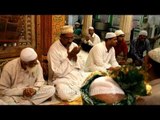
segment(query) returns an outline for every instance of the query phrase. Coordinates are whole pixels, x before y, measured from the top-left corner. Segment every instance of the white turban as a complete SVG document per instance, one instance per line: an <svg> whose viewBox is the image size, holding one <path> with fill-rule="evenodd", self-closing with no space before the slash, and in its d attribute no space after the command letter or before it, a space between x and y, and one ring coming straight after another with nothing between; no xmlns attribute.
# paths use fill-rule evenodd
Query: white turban
<svg viewBox="0 0 160 120"><path fill-rule="evenodd" d="M20 56L20 58L22 61L27 62L35 60L37 57L37 53L33 50L35 49L31 48L27 47L29 48L25 48L21 51Z"/></svg>
<svg viewBox="0 0 160 120"><path fill-rule="evenodd" d="M95 29L91 26L92 27L90 27L87 29L93 30Z"/></svg>
<svg viewBox="0 0 160 120"><path fill-rule="evenodd" d="M73 27L69 25L66 25L62 27L61 30L61 34L71 33L75 32L73 30Z"/></svg>
<svg viewBox="0 0 160 120"><path fill-rule="evenodd" d="M156 48L148 52L149 57L155 61L159 63L160 63L160 47L158 48Z"/></svg>
<svg viewBox="0 0 160 120"><path fill-rule="evenodd" d="M139 33L139 35L142 35L147 36L148 34L146 30L141 30Z"/></svg>
<svg viewBox="0 0 160 120"><path fill-rule="evenodd" d="M103 77L100 77L94 80L91 84L89 90L89 94L92 96L100 94L125 94L124 92L120 87L111 77L107 76Z"/></svg>
<svg viewBox="0 0 160 120"><path fill-rule="evenodd" d="M116 36L124 35L124 32L121 30L116 30L115 32Z"/></svg>
<svg viewBox="0 0 160 120"><path fill-rule="evenodd" d="M116 37L116 34L112 32L107 32L109 33L106 33L105 39L107 39L111 38Z"/></svg>

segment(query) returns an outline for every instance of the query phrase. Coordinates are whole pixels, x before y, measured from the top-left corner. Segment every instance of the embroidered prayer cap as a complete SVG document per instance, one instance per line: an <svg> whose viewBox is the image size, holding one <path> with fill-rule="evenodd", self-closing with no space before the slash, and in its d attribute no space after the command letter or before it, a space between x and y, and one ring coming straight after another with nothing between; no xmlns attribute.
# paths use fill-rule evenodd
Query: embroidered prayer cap
<svg viewBox="0 0 160 120"><path fill-rule="evenodd" d="M89 91L90 96L92 96L100 94L125 94L124 92L120 87L111 77L107 76L103 77L101 77L97 78L92 82L90 86Z"/></svg>
<svg viewBox="0 0 160 120"><path fill-rule="evenodd" d="M116 30L115 32L116 36L124 35L124 32L121 30Z"/></svg>
<svg viewBox="0 0 160 120"><path fill-rule="evenodd" d="M116 37L116 34L112 32L107 32L109 33L106 33L105 39L113 38Z"/></svg>
<svg viewBox="0 0 160 120"><path fill-rule="evenodd" d="M35 60L37 58L37 54L33 48L27 47L28 48L25 48L21 51L20 55L20 59L25 62L27 62Z"/></svg>
<svg viewBox="0 0 160 120"><path fill-rule="evenodd" d="M148 36L148 34L146 30L142 30L139 32L139 36L140 35Z"/></svg>
<svg viewBox="0 0 160 120"><path fill-rule="evenodd" d="M160 47L158 48L156 48L148 52L149 57L155 61L159 63L160 63Z"/></svg>
<svg viewBox="0 0 160 120"><path fill-rule="evenodd" d="M87 29L93 30L95 29L91 26L92 27L90 27Z"/></svg>
<svg viewBox="0 0 160 120"><path fill-rule="evenodd" d="M73 30L73 26L69 25L66 25L62 27L61 30L61 34L73 33L74 31Z"/></svg>

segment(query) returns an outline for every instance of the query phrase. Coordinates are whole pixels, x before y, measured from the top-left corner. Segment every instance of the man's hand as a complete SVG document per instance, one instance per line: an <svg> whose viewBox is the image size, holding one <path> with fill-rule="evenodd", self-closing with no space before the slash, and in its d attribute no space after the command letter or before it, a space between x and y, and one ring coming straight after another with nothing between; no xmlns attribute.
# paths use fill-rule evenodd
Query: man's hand
<svg viewBox="0 0 160 120"><path fill-rule="evenodd" d="M143 105L143 104L145 101L143 97L139 96L137 96L136 99L136 105Z"/></svg>
<svg viewBox="0 0 160 120"><path fill-rule="evenodd" d="M77 46L79 47L74 47L71 52L68 52L68 59L71 60L77 61L77 55L80 51L81 50L81 46Z"/></svg>
<svg viewBox="0 0 160 120"><path fill-rule="evenodd" d="M36 90L32 88L26 88L23 92L23 96L26 97L31 97L36 94Z"/></svg>
<svg viewBox="0 0 160 120"><path fill-rule="evenodd" d="M119 71L121 67L111 67L107 70L118 72Z"/></svg>
<svg viewBox="0 0 160 120"><path fill-rule="evenodd" d="M88 35L85 36L86 41L90 40L90 36Z"/></svg>

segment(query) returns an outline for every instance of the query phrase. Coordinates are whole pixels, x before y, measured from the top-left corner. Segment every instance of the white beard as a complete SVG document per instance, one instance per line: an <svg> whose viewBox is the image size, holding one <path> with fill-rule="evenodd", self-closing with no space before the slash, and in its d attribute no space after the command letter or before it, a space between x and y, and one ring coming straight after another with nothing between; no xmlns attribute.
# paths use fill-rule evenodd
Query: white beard
<svg viewBox="0 0 160 120"><path fill-rule="evenodd" d="M26 69L27 73L28 71L29 76L37 77L36 76L37 70L37 66L39 65L36 65L33 67L32 68L27 66Z"/></svg>

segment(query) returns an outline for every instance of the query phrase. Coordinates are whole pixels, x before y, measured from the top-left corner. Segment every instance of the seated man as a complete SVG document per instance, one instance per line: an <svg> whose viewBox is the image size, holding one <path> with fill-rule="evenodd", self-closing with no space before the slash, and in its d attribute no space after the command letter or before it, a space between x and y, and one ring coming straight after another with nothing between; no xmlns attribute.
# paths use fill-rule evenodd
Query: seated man
<svg viewBox="0 0 160 120"><path fill-rule="evenodd" d="M89 52L92 47L97 44L101 42L101 41L100 37L96 34L93 27L89 27L88 30L88 32L89 34L85 36L85 40L84 38L83 41L82 47L85 51ZM86 48L87 46L88 48L89 49Z"/></svg>
<svg viewBox="0 0 160 120"><path fill-rule="evenodd" d="M60 40L57 41L52 44L49 50L47 55L49 71L49 84L54 85L56 89L56 96L60 98L62 100L68 101L72 101L80 97L81 96L80 92L80 88L86 77L83 71L81 70L79 62L79 56L76 55L80 52L80 46L77 46L77 44L73 42L73 27L68 25L65 26L63 26L61 31Z"/></svg>
<svg viewBox="0 0 160 120"><path fill-rule="evenodd" d="M147 39L147 35L148 35L147 31L143 30L141 31L140 32L138 38L132 41L130 48L130 53L134 63L136 64L134 65L140 66L142 65L144 56L144 52L145 50L147 54L151 49L149 40Z"/></svg>
<svg viewBox="0 0 160 120"><path fill-rule="evenodd" d="M74 38L73 42L74 42L79 45L81 44L82 28L81 30L80 26L80 23L79 22L75 22L74 31Z"/></svg>
<svg viewBox="0 0 160 120"><path fill-rule="evenodd" d="M53 86L50 86L44 85L45 81L44 81L42 68L39 61L37 59L37 53L31 48L25 48L21 51L20 56L20 57L13 60L7 63L4 67L1 75L0 82L0 98L5 102L8 104L16 104L20 105L22 104L29 105L33 104L36 105L40 104L53 96L55 89Z"/></svg>
<svg viewBox="0 0 160 120"><path fill-rule="evenodd" d="M95 32L93 27L89 27L88 30L89 35L88 36L86 40L91 46L97 45L96 44L101 42L100 38Z"/></svg>
<svg viewBox="0 0 160 120"><path fill-rule="evenodd" d="M80 36L81 35L81 31L82 31L80 27L80 23L79 22L75 22L74 33L76 35Z"/></svg>
<svg viewBox="0 0 160 120"><path fill-rule="evenodd" d="M115 33L117 37L117 44L118 45L114 46L116 55L116 58L119 64L126 64L127 60L128 48L126 43L124 39L125 34L124 33L122 30L116 30Z"/></svg>
<svg viewBox="0 0 160 120"><path fill-rule="evenodd" d="M138 97L137 101L137 105L160 105L160 73L159 75L160 67L160 48L156 48L148 52L148 54L145 58L144 61L145 59L145 63L144 66L149 75L150 81L151 82L149 82L152 87L151 95L149 96Z"/></svg>
<svg viewBox="0 0 160 120"><path fill-rule="evenodd" d="M105 37L105 41L95 45L90 51L86 62L85 70L89 72L100 71L105 71L109 69L111 70L115 70L120 68L120 66L117 61L115 57L115 52L114 45L115 47L117 43L116 34L112 32L108 32Z"/></svg>

